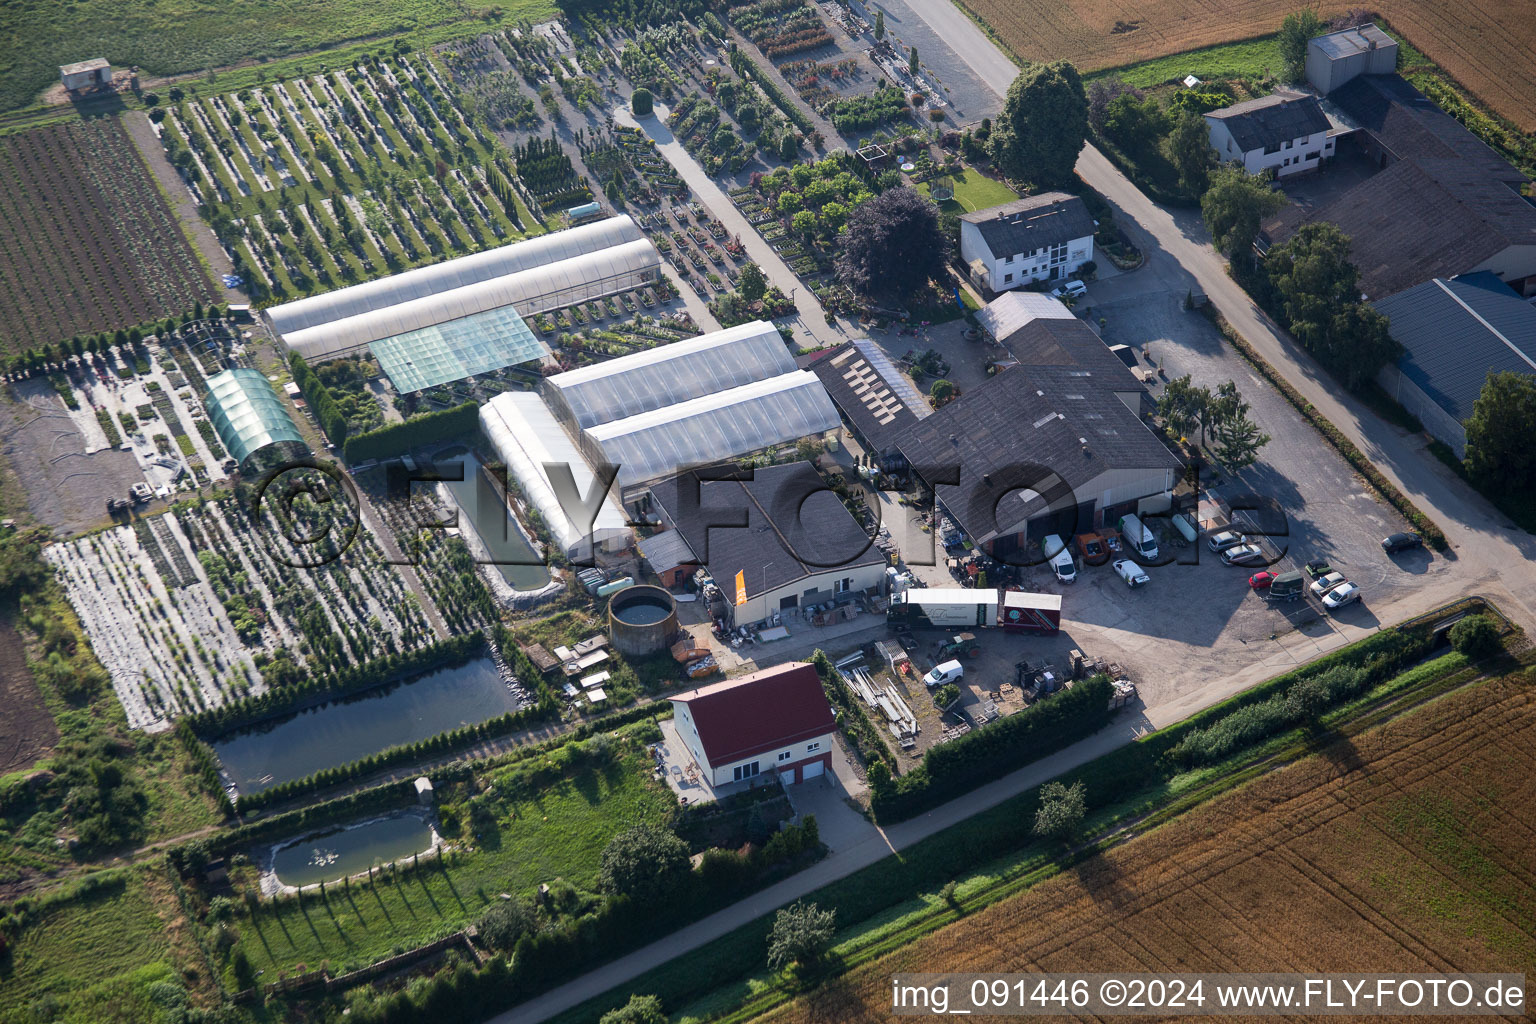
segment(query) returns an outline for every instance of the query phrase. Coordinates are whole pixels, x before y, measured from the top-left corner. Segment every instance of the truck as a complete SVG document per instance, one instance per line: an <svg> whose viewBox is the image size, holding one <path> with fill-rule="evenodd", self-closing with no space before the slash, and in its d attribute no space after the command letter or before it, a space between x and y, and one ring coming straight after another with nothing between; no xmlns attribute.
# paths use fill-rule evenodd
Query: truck
<svg viewBox="0 0 1536 1024"><path fill-rule="evenodd" d="M1060 595L1033 593L1015 590L1004 591L1000 616L1002 626L1005 632L1053 634L1060 629L1062 599Z"/></svg>
<svg viewBox="0 0 1536 1024"><path fill-rule="evenodd" d="M937 627L941 628L987 626L997 625L999 591L993 588L921 588L894 595L887 611L887 626L893 628L904 626L911 628Z"/></svg>

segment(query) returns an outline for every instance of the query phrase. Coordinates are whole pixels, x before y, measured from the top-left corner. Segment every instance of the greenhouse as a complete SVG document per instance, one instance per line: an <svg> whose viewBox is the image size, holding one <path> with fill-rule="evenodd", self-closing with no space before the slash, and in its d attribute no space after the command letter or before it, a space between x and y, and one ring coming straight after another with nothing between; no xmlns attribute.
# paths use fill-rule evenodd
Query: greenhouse
<svg viewBox="0 0 1536 1024"><path fill-rule="evenodd" d="M546 468L549 464L570 466L579 502L585 506L596 478L590 465L538 396L530 392L506 392L490 400L480 408L481 427L529 503L539 513L555 541L570 559L589 557L593 546L609 551L621 551L632 542L627 518L611 490L597 510L595 516L578 514L574 523L557 497Z"/></svg>
<svg viewBox="0 0 1536 1024"><path fill-rule="evenodd" d="M242 465L255 453L273 444L288 442L304 445L304 441L283 400L260 370L234 367L206 379L208 390L206 405L210 419L221 442L233 458Z"/></svg>
<svg viewBox="0 0 1536 1024"><path fill-rule="evenodd" d="M642 286L658 279L661 256L629 217L622 215L281 305L265 311L269 324L286 346L311 362L355 354L370 344L514 304L524 316Z"/></svg>
<svg viewBox="0 0 1536 1024"><path fill-rule="evenodd" d="M580 428L588 428L794 371L795 363L775 325L760 320L743 325L635 353L549 377L545 383L551 406L560 418Z"/></svg>
<svg viewBox="0 0 1536 1024"><path fill-rule="evenodd" d="M520 363L543 359L550 351L531 331L516 310L508 306L421 328L374 342L368 346L395 388L401 392L417 391Z"/></svg>
<svg viewBox="0 0 1536 1024"><path fill-rule="evenodd" d="M620 465L619 482L624 488L645 484L694 466L705 465L756 453L780 444L825 435L839 428L839 415L820 380L810 372L797 370L588 428L583 434L590 458Z"/></svg>

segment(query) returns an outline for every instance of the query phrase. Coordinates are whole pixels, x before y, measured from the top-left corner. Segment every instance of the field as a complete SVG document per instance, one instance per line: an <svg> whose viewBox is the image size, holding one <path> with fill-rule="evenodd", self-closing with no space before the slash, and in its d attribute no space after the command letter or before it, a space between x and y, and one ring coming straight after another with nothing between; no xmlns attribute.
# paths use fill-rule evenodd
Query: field
<svg viewBox="0 0 1536 1024"><path fill-rule="evenodd" d="M1451 696L1375 731L1345 740L1037 886L863 966L773 1016L776 1021L882 1021L888 1018L890 975L902 971L1068 971L1084 967L1145 971L1379 971L1532 971L1536 966L1536 905L1530 897L1536 866L1525 821L1536 787L1531 768L1536 755L1522 739L1536 724L1536 672L1527 670Z"/></svg>
<svg viewBox="0 0 1536 1024"><path fill-rule="evenodd" d="M309 893L302 903L292 899L263 903L253 916L240 920L241 946L256 968L291 971L300 962L316 969L324 960L336 967L381 958L398 946L409 948L468 924L502 891L528 897L540 883L562 878L582 889L593 890L603 848L616 832L639 821L661 821L673 799L648 777L650 762L643 750L591 767L583 767L531 794L470 799L465 825L478 833L458 840L478 849L454 854L447 862L423 861L418 869L342 887L331 883L325 893ZM495 776L497 791L514 792L511 781Z"/></svg>
<svg viewBox="0 0 1536 1024"><path fill-rule="evenodd" d="M499 0L468 6L445 0L252 0L236 4L209 5L182 0L154 3L115 4L104 0L87 0L65 6L45 0L24 0L8 7L0 38L0 111L27 106L40 91L58 82L57 65L101 55L117 66L138 65L143 76L182 74L330 47L346 41L390 36L468 20L483 13L508 22L552 16L555 6L542 0Z"/></svg>
<svg viewBox="0 0 1536 1024"><path fill-rule="evenodd" d="M133 325L191 310L194 301L209 302L216 298L208 278L120 123L115 118L99 118L63 126L49 127L0 139L0 262L7 268L0 280L0 356L61 341L74 335Z"/></svg>
<svg viewBox="0 0 1536 1024"><path fill-rule="evenodd" d="M27 665L25 649L20 635L8 614L0 620L0 707L7 709L0 719L0 776L28 768L52 749L58 734L51 715L43 702L38 686Z"/></svg>
<svg viewBox="0 0 1536 1024"><path fill-rule="evenodd" d="M1276 31L1283 17L1301 6L1293 0L1242 0L1217 7L1188 0L1132 0L1112 5L1099 0L1068 0L1064 3L964 0L964 5L996 33L1004 45L1023 58L1034 60L1068 59L1086 72L1132 64ZM1528 131L1536 129L1536 65L1529 58L1536 46L1536 20L1522 14L1527 6L1513 0L1451 5L1432 0L1384 0L1372 8L1449 74L1499 114ZM1324 18L1341 13L1348 4L1323 5ZM1192 66L1177 75L1205 73Z"/></svg>
<svg viewBox="0 0 1536 1024"><path fill-rule="evenodd" d="M955 198L940 205L943 209L969 213L1010 202L1018 198L1017 194L1005 184L985 176L971 168L949 176L953 184ZM919 191L929 195L931 182L919 185Z"/></svg>

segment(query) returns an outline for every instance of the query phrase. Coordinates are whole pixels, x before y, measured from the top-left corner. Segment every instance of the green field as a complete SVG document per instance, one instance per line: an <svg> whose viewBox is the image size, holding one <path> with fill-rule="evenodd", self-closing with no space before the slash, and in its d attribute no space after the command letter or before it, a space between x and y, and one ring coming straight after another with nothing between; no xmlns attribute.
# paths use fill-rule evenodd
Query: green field
<svg viewBox="0 0 1536 1024"><path fill-rule="evenodd" d="M187 0L129 1L87 0L61 4L50 0L21 0L8 4L0 32L0 112L26 107L42 89L58 82L57 66L101 55L117 66L138 65L142 76L184 74L321 49L351 40L390 36L473 20L483 12L506 23L552 17L555 7L549 0L489 0L471 5L445 0L243 0L237 3L208 4Z"/></svg>
<svg viewBox="0 0 1536 1024"><path fill-rule="evenodd" d="M972 168L952 175L955 191L954 199L941 204L943 210L969 213L1006 203L1018 198L1018 194L1003 183L987 177ZM929 183L918 185L919 191L929 195Z"/></svg>
<svg viewBox="0 0 1536 1024"><path fill-rule="evenodd" d="M39 1020L112 1020L100 1010L160 972L154 969L169 959L170 947L163 923L139 873L125 871L97 891L75 898L66 898L33 912L8 954L0 960L0 1024L32 1024ZM141 969L149 972L136 978L126 977ZM111 998L98 999L104 990L111 993Z"/></svg>
<svg viewBox="0 0 1536 1024"><path fill-rule="evenodd" d="M327 960L332 966L361 965L462 928L503 892L528 896L540 883L562 878L582 889L593 889L604 847L617 832L641 820L660 821L674 800L649 779L649 759L641 749L599 767L581 769L531 796L504 801L494 824L479 826L479 840L467 833L460 841L476 849L387 878L306 894L306 899L263 903L254 918L239 919L240 945L257 969L292 971L300 963L314 970Z"/></svg>
<svg viewBox="0 0 1536 1024"><path fill-rule="evenodd" d="M1242 77L1256 79L1279 74L1283 66L1277 35L1270 35L1247 40L1209 47L1120 67L1104 69L1084 76L1085 82L1108 77L1116 77L1135 87L1146 88L1181 80L1191 73L1204 80L1217 80Z"/></svg>

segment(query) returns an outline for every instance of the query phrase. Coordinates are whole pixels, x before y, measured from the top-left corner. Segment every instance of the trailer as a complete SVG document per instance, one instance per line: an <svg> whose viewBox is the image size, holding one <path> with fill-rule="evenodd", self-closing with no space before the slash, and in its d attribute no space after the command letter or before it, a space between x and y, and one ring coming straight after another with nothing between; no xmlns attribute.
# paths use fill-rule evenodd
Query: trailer
<svg viewBox="0 0 1536 1024"><path fill-rule="evenodd" d="M1001 625L1006 632L1052 634L1060 629L1062 600L1060 595L1046 594L1009 590L1004 593L1001 605Z"/></svg>
<svg viewBox="0 0 1536 1024"><path fill-rule="evenodd" d="M984 627L998 625L999 590L992 588L922 588L903 592L893 597L891 606L887 610L887 624L889 628L925 628Z"/></svg>

